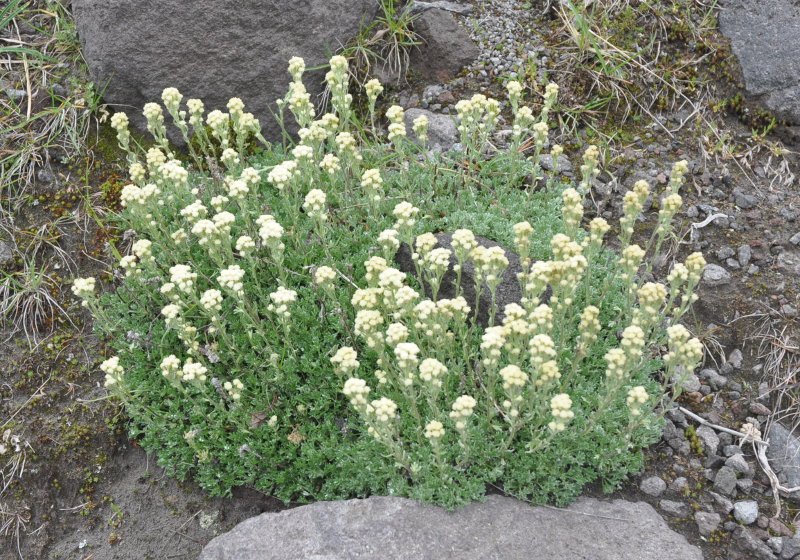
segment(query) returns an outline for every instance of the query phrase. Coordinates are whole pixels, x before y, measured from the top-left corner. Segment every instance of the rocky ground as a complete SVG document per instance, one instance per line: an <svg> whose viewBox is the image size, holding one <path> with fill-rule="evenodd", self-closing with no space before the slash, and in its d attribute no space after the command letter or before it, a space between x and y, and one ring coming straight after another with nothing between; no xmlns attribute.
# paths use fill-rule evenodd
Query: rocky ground
<svg viewBox="0 0 800 560"><path fill-rule="evenodd" d="M513 72L528 79L559 82L563 94L562 122L568 158L576 165L583 147L592 141L604 147L604 173L598 177L587 213L618 218L622 193L639 178L665 185L672 162L686 158L690 168L678 244L653 272L663 278L672 259L701 249L709 262L688 327L700 336L708 349L705 364L690 380L676 407L668 413L663 440L649 450L646 471L610 497L646 501L709 559L794 558L800 553L800 537L793 538L795 516L800 510L800 492L781 499L779 512L772 494L775 485L756 456L756 446L721 428L739 432L747 422L770 439L766 460L786 488L800 485L799 443L790 432L799 417L795 393L798 348L796 328L800 274L800 206L796 181L798 146L789 126L764 126L763 115L737 98L740 74L714 22L702 21L703 5L693 1L695 23L715 52L698 65L697 88L691 93L688 75L681 78L679 94L666 88L662 99L645 104L645 92L663 85L643 67L623 78L604 76L620 89L597 90L597 67L569 41L555 9L557 2L485 1L446 3L479 48L449 42L449 50L474 52L477 61L454 79L431 82L439 67L393 93L402 104L448 115L463 95L478 92L501 93L501 77ZM3 514L0 532L19 536L1 549L0 558L196 558L206 541L256 513L284 508L267 497L245 490L230 499L209 499L192 486L170 479L124 435L124 419L116 405L103 399L102 378L95 366L102 348L78 309L69 308L72 324L57 312L52 320L53 334L29 345L23 331L0 344L0 417L28 455L23 474L10 489L13 502ZM100 269L107 241L118 241L115 231L98 228L91 216L111 203L123 177L112 161L103 161L102 136L98 162L57 161L39 170L31 192L31 207L16 217L16 227L56 243L70 258L49 268L54 296L66 306L71 298L60 280ZM14 271L19 250L32 236L0 234L0 266ZM663 43L680 57L695 38L689 27L680 34L675 23ZM610 94L634 96L644 104L623 120L623 111L601 103ZM644 214L637 235L645 237L655 221L655 209ZM671 22L669 11L652 14L657 21Z"/></svg>

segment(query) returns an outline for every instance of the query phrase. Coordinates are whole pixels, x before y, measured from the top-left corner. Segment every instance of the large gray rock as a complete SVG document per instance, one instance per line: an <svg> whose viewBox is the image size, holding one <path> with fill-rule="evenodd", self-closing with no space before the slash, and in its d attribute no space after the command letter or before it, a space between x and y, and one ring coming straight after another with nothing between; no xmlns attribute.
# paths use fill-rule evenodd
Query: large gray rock
<svg viewBox="0 0 800 560"><path fill-rule="evenodd" d="M200 555L200 560L278 560L371 558L421 560L507 560L541 558L609 560L702 560L702 553L682 536L672 531L658 513L645 502L634 503L621 500L611 502L582 498L565 510L537 507L506 497L490 496L485 503L473 503L454 513L404 498L379 497L338 502L321 502L277 513L267 513L243 522L230 532L212 540Z"/></svg>
<svg viewBox="0 0 800 560"><path fill-rule="evenodd" d="M770 444L767 448L767 454L771 467L785 481L783 485L789 488L800 486L800 440L781 424L773 422L768 433ZM800 503L800 490L787 495L787 498L795 503Z"/></svg>
<svg viewBox="0 0 800 560"><path fill-rule="evenodd" d="M446 82L452 79L466 66L470 65L476 60L480 53L479 49L466 30L462 28L452 13L442 9L431 9L423 12L413 23L414 30L420 37L423 43L413 49L410 58L412 71L418 74L427 81Z"/></svg>
<svg viewBox="0 0 800 560"><path fill-rule="evenodd" d="M732 48L741 66L747 93L779 117L793 123L800 123L800 59L795 51L800 43L800 4L795 0L722 0L719 16L719 23L722 33L730 40Z"/></svg>
<svg viewBox="0 0 800 560"><path fill-rule="evenodd" d="M326 63L329 55L358 34L362 22L368 23L375 14L377 0L299 0L288 2L281 0L240 1L226 0L163 0L146 2L127 0L73 0L72 7L85 58L94 81L104 93L105 100L117 108L125 110L135 125L143 129L144 120L140 115L144 102L159 101L164 87L177 87L187 98L201 98L208 109L223 109L230 97L240 97L260 121L267 137L278 138L280 130L270 111L276 112L275 100L284 97L290 78L286 67L291 56L302 56L308 68ZM323 91L324 70L307 74L306 87L313 96Z"/></svg>
<svg viewBox="0 0 800 560"><path fill-rule="evenodd" d="M504 316L503 310L508 303L517 303L521 300L522 294L517 276L522 270L518 254L496 242L476 235L476 240L481 246L489 248L498 246L502 248L509 263L502 280L496 291L496 303L497 311L494 324L499 326ZM455 298L456 273L453 268L456 262L452 246L452 233L437 233L438 245L451 251L450 265L442 280L438 294L438 299ZM470 306L472 315L475 311L476 292L475 285L475 266L470 258L464 264L461 278L462 294ZM397 252L396 261L399 269L410 275L417 275L410 247L403 242ZM485 327L489 324L489 311L491 307L491 297L488 287L484 284L480 297L477 318L479 324ZM542 302L548 301L550 296L550 287L542 297ZM430 297L431 293L426 283L426 294Z"/></svg>

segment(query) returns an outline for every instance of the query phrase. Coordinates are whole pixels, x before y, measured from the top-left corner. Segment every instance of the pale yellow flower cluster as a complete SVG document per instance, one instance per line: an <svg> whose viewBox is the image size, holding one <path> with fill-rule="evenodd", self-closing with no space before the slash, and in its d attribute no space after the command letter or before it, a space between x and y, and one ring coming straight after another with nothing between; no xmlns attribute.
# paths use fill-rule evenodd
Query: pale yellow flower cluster
<svg viewBox="0 0 800 560"><path fill-rule="evenodd" d="M129 175L132 181L140 185L145 182L146 178L147 170L140 162L135 162L129 166Z"/></svg>
<svg viewBox="0 0 800 560"><path fill-rule="evenodd" d="M621 347L632 364L636 362L641 356L645 343L645 334L641 327L637 325L630 325L623 330L621 340Z"/></svg>
<svg viewBox="0 0 800 560"><path fill-rule="evenodd" d="M297 161L293 160L287 160L275 166L268 174L267 181L274 186L279 191L283 191L291 182L294 178L299 176L300 172Z"/></svg>
<svg viewBox="0 0 800 560"><path fill-rule="evenodd" d="M294 115L297 122L302 126L306 126L313 121L315 114L315 108L311 101L311 97L304 85L301 81L293 81L290 85L287 100L288 106Z"/></svg>
<svg viewBox="0 0 800 560"><path fill-rule="evenodd" d="M567 232L574 233L580 225L580 222L583 216L583 198L578 191L572 188L567 188L562 193L562 213L564 221L564 226Z"/></svg>
<svg viewBox="0 0 800 560"><path fill-rule="evenodd" d="M384 88L378 79L373 78L366 82L365 87L365 92L370 100L374 103L377 98L384 90Z"/></svg>
<svg viewBox="0 0 800 560"><path fill-rule="evenodd" d="M420 115L414 119L412 125L412 129L418 140L423 143L427 142L427 137L429 125L429 119L424 115Z"/></svg>
<svg viewBox="0 0 800 560"><path fill-rule="evenodd" d="M290 306L297 300L297 292L286 288L280 285L277 290L269 294L269 297L272 302L267 307L268 311L275 313L282 321L286 321L291 317Z"/></svg>
<svg viewBox="0 0 800 560"><path fill-rule="evenodd" d="M479 142L493 129L500 111L500 104L496 99L488 98L481 94L474 94L471 99L459 101L456 105L458 128L463 140L474 143ZM482 149L482 144L474 148Z"/></svg>
<svg viewBox="0 0 800 560"><path fill-rule="evenodd" d="M399 368L408 372L416 369L418 365L419 361L418 357L420 350L416 343L403 342L402 343L398 343L394 349L394 354Z"/></svg>
<svg viewBox="0 0 800 560"><path fill-rule="evenodd" d="M119 363L119 356L114 356L100 363L100 370L106 374L105 381L105 387L111 387L122 382L124 374L124 368Z"/></svg>
<svg viewBox="0 0 800 560"><path fill-rule="evenodd" d="M596 307L590 305L585 308L582 313L579 328L580 335L582 340L587 347L593 344L601 327L598 317L599 317L600 310Z"/></svg>
<svg viewBox="0 0 800 560"><path fill-rule="evenodd" d="M443 425L440 421L436 420L432 420L426 424L424 433L425 437L433 443L438 442L445 434L445 430Z"/></svg>
<svg viewBox="0 0 800 560"><path fill-rule="evenodd" d="M189 265L179 264L170 267L169 271L171 276L170 281L178 287L178 289L187 294L191 291L197 279L197 273L194 273Z"/></svg>
<svg viewBox="0 0 800 560"><path fill-rule="evenodd" d="M630 410L631 416L637 416L641 415L641 410L644 404L646 404L649 398L648 394L643 386L637 386L629 390L626 402Z"/></svg>
<svg viewBox="0 0 800 560"><path fill-rule="evenodd" d="M541 149L544 145L546 143L549 131L549 126L546 121L541 121L533 124L534 138L535 144L537 149Z"/></svg>
<svg viewBox="0 0 800 560"><path fill-rule="evenodd" d="M194 362L192 358L188 358L182 368L182 380L186 382L205 382L207 379L207 368L199 362Z"/></svg>
<svg viewBox="0 0 800 560"><path fill-rule="evenodd" d="M574 419L574 412L571 410L572 406L572 401L568 394L563 393L553 396L550 401L551 413L554 419L547 426L553 433L563 432L570 420Z"/></svg>
<svg viewBox="0 0 800 560"><path fill-rule="evenodd" d="M408 339L409 333L408 328L401 323L394 323L390 324L386 331L385 340L389 346L394 347L398 344L404 342Z"/></svg>
<svg viewBox="0 0 800 560"><path fill-rule="evenodd" d="M233 265L221 270L218 276L218 282L222 288L229 290L232 294L238 298L243 297L244 293L243 284L242 280L244 276L245 272L239 265Z"/></svg>
<svg viewBox="0 0 800 560"><path fill-rule="evenodd" d="M383 181L379 169L368 169L363 172L361 180L361 184L370 199L376 202L381 200L382 196L382 187Z"/></svg>
<svg viewBox="0 0 800 560"><path fill-rule="evenodd" d="M478 245L477 241L473 232L467 229L457 229L453 234L451 243L457 259L461 264L468 259L472 252Z"/></svg>
<svg viewBox="0 0 800 560"><path fill-rule="evenodd" d="M677 324L670 326L667 330L669 351L664 357L665 364L670 367L679 365L683 365L689 371L693 370L702 358L704 349L702 343L696 338L692 338L688 330L683 325Z"/></svg>
<svg viewBox="0 0 800 560"><path fill-rule="evenodd" d="M529 257L531 244L531 236L534 230L530 223L528 221L524 221L515 224L513 227L514 237L514 243L522 260Z"/></svg>
<svg viewBox="0 0 800 560"><path fill-rule="evenodd" d="M507 391L512 391L516 389L521 389L528 382L528 375L521 370L518 366L512 364L502 368L499 372L499 374L503 380L503 388Z"/></svg>
<svg viewBox="0 0 800 560"><path fill-rule="evenodd" d="M141 269L138 269L137 257L134 255L129 255L121 258L119 265L125 272L126 277L136 274L140 274L142 273Z"/></svg>
<svg viewBox="0 0 800 560"><path fill-rule="evenodd" d="M333 365L336 372L341 375L347 375L358 369L360 363L357 359L357 352L351 347L341 347L330 360Z"/></svg>
<svg viewBox="0 0 800 560"><path fill-rule="evenodd" d="M351 133L344 131L336 135L335 141L339 155L341 158L349 157L354 159L359 162L362 158L358 150L355 138Z"/></svg>
<svg viewBox="0 0 800 560"><path fill-rule="evenodd" d="M379 398L381 399L374 400L370 403L371 407L371 414L377 422L385 424L395 421L397 406L395 402L385 397Z"/></svg>
<svg viewBox="0 0 800 560"><path fill-rule="evenodd" d="M219 290L213 289L209 289L203 293L200 299L200 303L203 308L214 316L221 311L223 298L222 294Z"/></svg>
<svg viewBox="0 0 800 560"><path fill-rule="evenodd" d="M467 425L467 419L473 414L477 401L472 397L468 395L462 395L457 398L451 407L450 418L454 420L455 424L456 430L461 431L465 430Z"/></svg>
<svg viewBox="0 0 800 560"><path fill-rule="evenodd" d="M482 281L486 282L491 291L502 281L504 271L508 266L509 262L503 249L498 246L490 247L486 247L478 245L472 250L471 255L473 261Z"/></svg>
<svg viewBox="0 0 800 560"><path fill-rule="evenodd" d="M295 56L290 59L288 69L289 72L292 77L293 81L298 82L302 80L302 77L306 67L304 59L300 57Z"/></svg>
<svg viewBox="0 0 800 560"><path fill-rule="evenodd" d="M633 189L627 192L623 199L623 216L620 220L620 227L622 240L627 243L633 233L635 224L638 217L641 212L650 192L649 184L643 180L639 180L634 185Z"/></svg>
<svg viewBox="0 0 800 560"><path fill-rule="evenodd" d="M369 288L365 289L357 289L354 293L351 299L351 303L355 309L369 309L376 308L379 304L381 300L382 290L379 288Z"/></svg>
<svg viewBox="0 0 800 560"><path fill-rule="evenodd" d="M644 329L648 329L656 324L660 317L661 308L664 304L667 295L667 291L664 285L659 283L647 282L640 287L637 292L639 307L635 309L632 322Z"/></svg>
<svg viewBox="0 0 800 560"><path fill-rule="evenodd" d="M223 383L223 387L233 401L237 402L241 399L241 395L244 388L243 383L239 379L235 379L231 381L227 381Z"/></svg>
<svg viewBox="0 0 800 560"><path fill-rule="evenodd" d="M278 249L282 249L282 244L280 241L284 233L284 228L270 215L261 215L256 221L256 223L259 227L259 236L263 242L271 247Z"/></svg>
<svg viewBox="0 0 800 560"><path fill-rule="evenodd" d="M353 407L362 412L366 411L367 403L367 398L371 390L370 388L364 380L359 378L349 378L344 385L343 392L350 402Z"/></svg>
<svg viewBox="0 0 800 560"><path fill-rule="evenodd" d="M309 218L323 222L327 220L326 206L327 200L326 194L321 189L311 189L305 197L303 207Z"/></svg>
<svg viewBox="0 0 800 560"><path fill-rule="evenodd" d="M94 297L95 293L96 280L92 277L88 277L86 278L76 278L73 282L71 290L75 296L82 299L86 299Z"/></svg>
<svg viewBox="0 0 800 560"><path fill-rule="evenodd" d="M325 266L319 266L314 273L314 284L324 287L332 284L336 278L336 273L331 267Z"/></svg>
<svg viewBox="0 0 800 560"><path fill-rule="evenodd" d="M362 309L357 312L355 320L355 334L363 338L366 342L368 347L373 348L383 343L383 334L378 330L382 325L384 321L382 314L378 311L373 309Z"/></svg>
<svg viewBox="0 0 800 560"><path fill-rule="evenodd" d="M625 274L631 277L635 274L639 267L646 252L639 246L634 244L635 245L628 245L623 251L621 256L618 261L618 263Z"/></svg>
<svg viewBox="0 0 800 560"><path fill-rule="evenodd" d="M207 216L208 210L203 204L201 200L197 199L195 201L183 208L180 212L181 216L187 219L191 223Z"/></svg>
<svg viewBox="0 0 800 560"><path fill-rule="evenodd" d="M162 374L165 378L172 380L176 380L180 378L179 372L181 371L181 362L176 356L171 354L162 359L160 366Z"/></svg>
<svg viewBox="0 0 800 560"><path fill-rule="evenodd" d="M256 247L255 241L251 237L247 235L243 235L238 237L235 243L235 248L239 253L243 257L247 257L251 255L253 251Z"/></svg>
<svg viewBox="0 0 800 560"><path fill-rule="evenodd" d="M327 153L322 159L319 165L325 172L332 175L341 170L340 160L335 154L331 153Z"/></svg>
<svg viewBox="0 0 800 560"><path fill-rule="evenodd" d="M422 381L431 385L437 388L441 388L443 383L442 378L448 373L448 368L438 360L433 358L427 358L420 363L419 370L419 376Z"/></svg>
<svg viewBox="0 0 800 560"><path fill-rule="evenodd" d="M390 141L399 138L406 137L406 130L404 122L404 118L405 114L403 108L397 105L392 105L386 112L386 116L390 122L388 129L388 138Z"/></svg>

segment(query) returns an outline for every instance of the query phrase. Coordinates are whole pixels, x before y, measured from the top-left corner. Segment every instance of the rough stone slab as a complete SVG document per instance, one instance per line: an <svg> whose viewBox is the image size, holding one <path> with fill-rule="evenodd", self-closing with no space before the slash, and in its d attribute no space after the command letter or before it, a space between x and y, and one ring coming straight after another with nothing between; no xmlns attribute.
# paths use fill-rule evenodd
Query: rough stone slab
<svg viewBox="0 0 800 560"><path fill-rule="evenodd" d="M531 506L518 500L491 495L484 503L473 503L454 513L404 498L378 497L337 502L320 502L275 514L269 513L245 521L231 531L212 540L200 555L200 560L341 560L355 558L371 558L412 560L531 560L541 558L567 560L702 560L702 553L681 535L671 530L659 514L648 503L617 500L609 502L583 497L565 510Z"/></svg>
<svg viewBox="0 0 800 560"><path fill-rule="evenodd" d="M422 76L426 80L432 82L445 82L455 77L462 68L471 64L478 58L480 51L466 30L461 27L451 12L440 9L431 9L423 12L413 23L414 30L422 40L422 44L412 49L410 57L411 69Z"/></svg>
<svg viewBox="0 0 800 560"><path fill-rule="evenodd" d="M362 24L368 24L375 15L378 4L375 0L312 0L241 2L230 0L169 0L147 1L117 0L73 0L72 7L85 58L94 82L100 87L107 102L126 111L133 124L144 130L141 108L145 102L159 102L164 87L177 87L188 98L202 98L208 111L218 109L225 111L228 99L235 96L245 101L245 110L255 114L268 138L280 139L280 130L271 112L278 112L274 101L285 96L291 78L286 70L291 56L303 56L309 69L327 63L328 56L357 35ZM325 70L308 73L304 80L313 100L323 90Z"/></svg>
<svg viewBox="0 0 800 560"><path fill-rule="evenodd" d="M797 55L797 48L800 43L800 4L795 0L722 0L719 16L720 31L730 40L732 49L742 68L746 91L779 117L794 123L800 122L800 59Z"/></svg>

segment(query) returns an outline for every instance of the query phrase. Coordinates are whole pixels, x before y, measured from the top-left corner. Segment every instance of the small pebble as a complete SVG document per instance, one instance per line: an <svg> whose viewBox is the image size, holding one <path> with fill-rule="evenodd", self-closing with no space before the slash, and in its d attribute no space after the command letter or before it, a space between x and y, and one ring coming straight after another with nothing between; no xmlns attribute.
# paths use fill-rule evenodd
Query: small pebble
<svg viewBox="0 0 800 560"><path fill-rule="evenodd" d="M656 476L651 476L641 481L640 486L641 491L651 496L656 497L660 496L665 491L667 486L664 480Z"/></svg>

